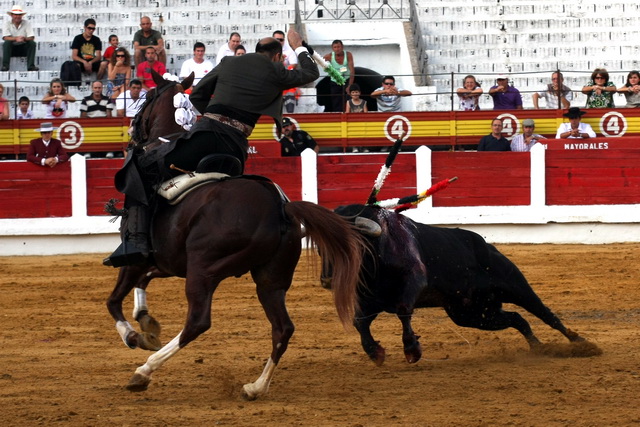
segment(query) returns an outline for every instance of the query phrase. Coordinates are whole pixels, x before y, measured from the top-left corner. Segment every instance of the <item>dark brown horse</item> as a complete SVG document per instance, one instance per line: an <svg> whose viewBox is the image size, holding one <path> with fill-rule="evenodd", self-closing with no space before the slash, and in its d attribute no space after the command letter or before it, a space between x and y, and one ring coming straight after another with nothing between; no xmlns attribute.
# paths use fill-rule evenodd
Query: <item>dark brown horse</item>
<svg viewBox="0 0 640 427"><path fill-rule="evenodd" d="M108 310L116 322L116 328L127 346L156 350L135 372L127 387L131 391L145 391L153 373L179 350L210 328L212 296L219 283L226 278L250 272L255 283L259 300L272 326L272 351L261 376L253 383L246 384L243 389L244 396L252 400L267 392L276 366L286 349L295 328L285 307L285 295L290 286L301 251L302 226L323 256L323 263L330 263L334 269L334 300L339 317L345 325L350 324L353 316L363 241L345 220L329 210L308 202L285 202L270 181L241 177L208 184L195 190L174 207L158 200L151 230L155 267L130 266L121 269L116 286L107 302ZM160 326L147 312L144 290L152 277L184 276L188 306L184 329L170 342L161 349L158 337ZM180 131L174 120L173 96L189 87L192 79L188 78L180 84L154 76L158 87L141 112L142 117L134 134L143 135L146 141L155 141L157 137ZM134 316L145 333L137 333L122 313L122 301L136 287Z"/></svg>

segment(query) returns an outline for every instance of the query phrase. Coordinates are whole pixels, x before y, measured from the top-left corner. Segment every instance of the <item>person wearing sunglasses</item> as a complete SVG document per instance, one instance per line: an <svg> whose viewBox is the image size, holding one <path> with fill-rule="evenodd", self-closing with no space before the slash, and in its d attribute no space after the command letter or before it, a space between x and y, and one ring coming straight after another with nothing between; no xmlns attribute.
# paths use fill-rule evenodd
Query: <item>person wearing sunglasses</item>
<svg viewBox="0 0 640 427"><path fill-rule="evenodd" d="M614 108L613 95L617 90L617 89L614 83L609 80L609 75L606 69L602 68L596 68L592 74L589 82L582 89L582 93L587 94L587 100L585 108Z"/></svg>
<svg viewBox="0 0 640 427"><path fill-rule="evenodd" d="M90 74L94 72L98 73L101 69L102 49L102 43L99 37L94 35L96 28L96 21L91 18L84 21L84 28L83 32L75 37L72 42L71 47L72 52L71 59L81 65L82 72L85 74ZM99 74L98 79L103 77ZM106 64L103 71L106 70Z"/></svg>
<svg viewBox="0 0 640 427"><path fill-rule="evenodd" d="M131 56L125 47L118 47L115 52L111 57L108 68L108 76L106 96L112 99L118 98L118 95L126 90L127 82L131 81Z"/></svg>
<svg viewBox="0 0 640 427"><path fill-rule="evenodd" d="M297 56L293 50L288 44L284 32L280 30L273 31L272 37L281 43L283 52L283 58L285 67L292 65L296 65L298 61L297 60Z"/></svg>
<svg viewBox="0 0 640 427"><path fill-rule="evenodd" d="M413 95L410 91L396 87L394 76L385 76L382 80L382 86L371 93L371 96L377 100L378 111L386 112L399 111L401 110L401 97L409 96Z"/></svg>

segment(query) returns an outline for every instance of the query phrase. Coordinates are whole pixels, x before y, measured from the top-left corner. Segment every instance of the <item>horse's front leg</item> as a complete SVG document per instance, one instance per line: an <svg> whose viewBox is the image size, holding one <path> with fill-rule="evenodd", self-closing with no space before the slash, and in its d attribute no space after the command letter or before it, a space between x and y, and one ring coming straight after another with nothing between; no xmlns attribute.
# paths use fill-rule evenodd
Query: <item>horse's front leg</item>
<svg viewBox="0 0 640 427"><path fill-rule="evenodd" d="M265 366L261 375L255 382L243 385L243 397L248 400L254 400L267 393L277 365L280 359L287 349L289 341L294 332L294 325L288 314L285 303L286 288L274 291L264 291L258 285L258 296L266 315L272 326L272 352Z"/></svg>
<svg viewBox="0 0 640 427"><path fill-rule="evenodd" d="M143 349L155 351L159 350L162 346L160 339L161 327L160 323L149 314L149 310L147 304L146 289L151 280L155 278L169 277L168 275L161 272L155 267L150 267L139 283L135 285L134 292L134 300L133 317L139 324L142 331L138 338L138 346Z"/></svg>
<svg viewBox="0 0 640 427"><path fill-rule="evenodd" d="M131 391L137 392L146 390L151 381L152 374L181 349L211 327L211 307L212 295L217 285L209 286L209 280L198 273L192 273L187 277L186 286L186 291L188 303L188 311L186 323L182 331L166 345L149 357L144 365L137 368L126 388Z"/></svg>
<svg viewBox="0 0 640 427"><path fill-rule="evenodd" d="M108 310L116 322L116 330L125 344L130 348L138 348L155 351L162 347L159 337L161 328L159 323L149 315L146 303L146 288L151 280L156 277L168 277L154 267L138 266L128 266L120 269L116 286L107 301ZM135 288L133 317L140 323L143 332L139 334L126 319L123 313L122 306L123 299Z"/></svg>
<svg viewBox="0 0 640 427"><path fill-rule="evenodd" d="M147 271L147 267L137 266L128 266L120 269L115 287L108 299L106 304L109 312L116 322L116 329L125 344L130 348L134 348L138 347L138 334L124 316L122 308L122 303L124 299L137 284L144 280L144 277Z"/></svg>

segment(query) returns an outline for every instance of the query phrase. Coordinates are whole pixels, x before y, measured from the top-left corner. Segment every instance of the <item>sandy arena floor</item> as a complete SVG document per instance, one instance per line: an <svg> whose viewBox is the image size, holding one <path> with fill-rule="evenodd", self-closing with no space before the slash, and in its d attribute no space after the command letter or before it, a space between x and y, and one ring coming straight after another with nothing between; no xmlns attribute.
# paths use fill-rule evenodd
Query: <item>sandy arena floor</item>
<svg viewBox="0 0 640 427"><path fill-rule="evenodd" d="M241 386L258 378L270 351L270 330L248 276L224 282L214 296L213 328L179 353L156 372L147 392L131 393L124 389L135 369L152 353L128 349L119 338L104 303L116 280L116 270L102 266L98 255L0 258L0 310L2 329L0 353L0 400L2 425L157 426L485 426L510 425L539 426L586 426L640 424L640 262L640 244L594 245L500 245L500 249L519 265L540 297L568 326L598 345L605 354L588 358L555 358L530 354L523 338L515 331L484 332L455 326L440 309L422 309L415 315L414 328L422 337L423 359L415 365L406 364L402 350L400 322L394 317L382 314L372 327L374 335L388 351L385 365L377 368L362 352L356 330L345 331L337 320L329 292L322 289L303 255L293 285L288 295L288 307L297 329L266 397L250 403L240 397ZM166 279L151 283L147 297L152 314L163 324L163 344L180 332L186 308L182 280ZM561 335L526 313L538 337L545 342L567 342ZM131 316L132 296L126 300L126 316Z"/></svg>

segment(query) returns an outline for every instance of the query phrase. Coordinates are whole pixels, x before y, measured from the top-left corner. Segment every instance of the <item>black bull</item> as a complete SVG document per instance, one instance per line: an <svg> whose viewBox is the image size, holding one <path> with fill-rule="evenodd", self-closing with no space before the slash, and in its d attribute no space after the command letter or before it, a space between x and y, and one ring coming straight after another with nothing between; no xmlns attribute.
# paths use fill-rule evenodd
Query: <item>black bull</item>
<svg viewBox="0 0 640 427"><path fill-rule="evenodd" d="M364 283L358 293L359 308L354 319L354 325L360 334L362 346L370 358L380 366L384 361L385 351L371 335L370 325L380 312L396 313L402 324L404 351L408 363L415 363L421 358L422 352L418 339L411 326L411 317L415 308L442 306L456 325L484 330L502 330L512 326L526 338L532 350L543 346L533 333L529 324L520 314L502 310L502 304L509 303L520 306L560 332L573 343L583 342L592 346L585 355L599 354L600 350L593 344L588 343L576 333L567 329L535 293L519 269L505 256L476 233L461 229L439 228L418 223L400 214L380 208L360 205L338 207L335 212L354 221L357 217L369 219L380 225L376 233L362 229L371 246L371 253L364 258L362 268Z"/></svg>

